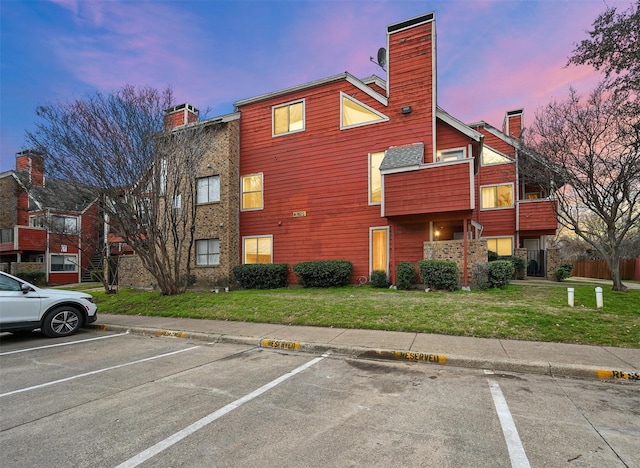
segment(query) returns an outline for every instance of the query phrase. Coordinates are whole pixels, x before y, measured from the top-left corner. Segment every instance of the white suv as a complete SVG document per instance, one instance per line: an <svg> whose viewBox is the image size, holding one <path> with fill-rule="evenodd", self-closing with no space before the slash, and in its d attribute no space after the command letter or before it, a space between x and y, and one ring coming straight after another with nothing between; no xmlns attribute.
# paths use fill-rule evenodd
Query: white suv
<svg viewBox="0 0 640 468"><path fill-rule="evenodd" d="M64 290L39 288L21 279L0 271L0 331L18 332L29 331L40 328L43 334L49 337L59 337L71 335L81 327L97 320L97 308L90 294Z"/></svg>

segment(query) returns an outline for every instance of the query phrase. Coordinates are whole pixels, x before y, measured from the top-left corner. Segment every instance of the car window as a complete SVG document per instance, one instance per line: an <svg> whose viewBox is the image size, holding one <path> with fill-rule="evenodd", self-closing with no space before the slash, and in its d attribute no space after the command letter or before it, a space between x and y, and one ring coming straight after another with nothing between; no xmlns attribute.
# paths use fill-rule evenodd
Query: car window
<svg viewBox="0 0 640 468"><path fill-rule="evenodd" d="M21 290L21 286L19 282L10 278L3 276L5 275L0 275L0 290L5 291L19 291Z"/></svg>

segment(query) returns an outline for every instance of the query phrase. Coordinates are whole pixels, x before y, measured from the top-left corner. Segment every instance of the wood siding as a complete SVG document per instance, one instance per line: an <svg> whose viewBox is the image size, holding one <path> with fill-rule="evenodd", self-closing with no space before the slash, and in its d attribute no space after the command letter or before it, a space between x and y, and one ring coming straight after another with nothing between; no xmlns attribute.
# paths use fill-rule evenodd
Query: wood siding
<svg viewBox="0 0 640 468"><path fill-rule="evenodd" d="M473 161L468 160L449 164L435 164L418 170L384 175L383 191L384 213L385 217L417 214L430 214L454 211L470 210L473 182L471 174Z"/></svg>
<svg viewBox="0 0 640 468"><path fill-rule="evenodd" d="M24 226L18 226L18 251L37 251L44 252L46 249L46 245L47 233L45 229L39 228L32 228Z"/></svg>
<svg viewBox="0 0 640 468"><path fill-rule="evenodd" d="M518 226L517 227L519 232L528 233L533 232L540 233L537 235L554 235L558 226L558 223L555 212L555 208L556 202L548 200L524 200L517 203Z"/></svg>

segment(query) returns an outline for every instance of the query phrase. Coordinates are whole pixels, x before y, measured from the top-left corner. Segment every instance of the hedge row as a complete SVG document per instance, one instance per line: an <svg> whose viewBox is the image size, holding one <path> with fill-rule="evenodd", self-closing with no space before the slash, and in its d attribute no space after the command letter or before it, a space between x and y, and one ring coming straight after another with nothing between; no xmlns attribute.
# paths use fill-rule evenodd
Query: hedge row
<svg viewBox="0 0 640 468"><path fill-rule="evenodd" d="M289 270L287 264L279 264L246 264L238 265L233 268L233 275L237 283L242 287L246 289L273 289L286 287L288 284L288 276Z"/></svg>

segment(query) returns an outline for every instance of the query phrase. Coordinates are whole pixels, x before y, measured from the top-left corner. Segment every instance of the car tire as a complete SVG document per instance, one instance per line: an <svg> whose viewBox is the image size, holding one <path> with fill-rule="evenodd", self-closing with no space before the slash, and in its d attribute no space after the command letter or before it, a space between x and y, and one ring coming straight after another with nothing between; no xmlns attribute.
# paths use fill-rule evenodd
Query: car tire
<svg viewBox="0 0 640 468"><path fill-rule="evenodd" d="M73 307L69 306L62 306L54 309L47 313L43 319L41 332L48 337L61 337L68 336L76 332L82 324L83 319L81 313Z"/></svg>

